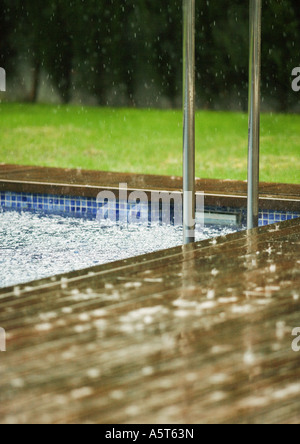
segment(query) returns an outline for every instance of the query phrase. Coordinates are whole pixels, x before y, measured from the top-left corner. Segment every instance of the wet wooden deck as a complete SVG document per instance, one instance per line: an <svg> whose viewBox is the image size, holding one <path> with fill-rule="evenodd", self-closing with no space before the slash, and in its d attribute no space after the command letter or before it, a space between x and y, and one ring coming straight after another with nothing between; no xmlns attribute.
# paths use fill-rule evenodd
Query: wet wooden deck
<svg viewBox="0 0 300 444"><path fill-rule="evenodd" d="M118 190L120 183L126 183L129 190L139 189L146 192L150 191L182 191L182 177L177 177L116 173L83 170L22 166L0 164L0 191L5 190L19 192L26 192L96 197L100 191L109 189ZM196 191L205 193L205 205L237 207L247 207L247 183L242 181L205 179L196 179ZM294 184L260 183L260 208L265 209L289 211L300 211L300 185Z"/></svg>
<svg viewBox="0 0 300 444"><path fill-rule="evenodd" d="M300 219L281 224L175 249L38 282L29 286L0 290L0 326L7 330L7 353L0 353L0 423L300 423L300 353L292 351L292 330L300 325Z"/></svg>

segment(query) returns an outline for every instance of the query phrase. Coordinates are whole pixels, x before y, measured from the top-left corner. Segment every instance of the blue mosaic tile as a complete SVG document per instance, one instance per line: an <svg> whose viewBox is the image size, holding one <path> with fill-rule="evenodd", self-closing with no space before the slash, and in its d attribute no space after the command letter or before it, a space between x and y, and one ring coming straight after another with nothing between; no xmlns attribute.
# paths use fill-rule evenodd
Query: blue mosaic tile
<svg viewBox="0 0 300 444"><path fill-rule="evenodd" d="M119 202L114 200L104 203L92 198L82 198L71 196L63 196L40 194L1 192L0 195L1 208L24 210L33 210L48 213L52 213L75 217L92 218L112 218L112 220L123 220L121 221L139 220L143 222L151 222L152 219L158 222L166 221L163 217L164 212L163 203L151 207L151 203L139 202L141 203L123 201ZM280 211L265 210L260 212L259 219L259 225L263 226L300 217L300 212ZM246 224L247 210L244 208L239 209L227 207L219 207L207 206L204 211L212 213L219 213L236 215L242 224ZM170 224L174 223L175 215L175 206L170 208Z"/></svg>

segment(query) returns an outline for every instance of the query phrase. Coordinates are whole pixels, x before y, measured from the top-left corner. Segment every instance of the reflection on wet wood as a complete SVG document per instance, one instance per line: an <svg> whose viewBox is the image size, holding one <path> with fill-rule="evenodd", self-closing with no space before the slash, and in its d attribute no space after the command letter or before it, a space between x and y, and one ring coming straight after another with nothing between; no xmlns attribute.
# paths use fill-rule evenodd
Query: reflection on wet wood
<svg viewBox="0 0 300 444"><path fill-rule="evenodd" d="M101 189L118 188L120 183L126 183L129 189L155 190L160 191L182 191L182 177L159 176L89 171L78 169L77 170L53 168L28 167L0 164L0 190L6 190L18 192L49 193L63 195L72 195L90 197L96 197ZM206 205L241 207L247 206L246 202L247 192L247 183L240 181L204 179L198 179L196 183L196 191L206 193ZM261 199L260 204L261 209L267 209L289 211L300 211L300 185L261 183L260 188Z"/></svg>
<svg viewBox="0 0 300 444"><path fill-rule="evenodd" d="M7 331L7 353L0 353L0 423L73 423L77 422L104 423L300 423L300 354L292 351L292 330L300 325L300 220L295 220L275 226L265 227L250 233L238 233L222 238L174 249L34 283L29 286L0 290L0 325Z"/></svg>

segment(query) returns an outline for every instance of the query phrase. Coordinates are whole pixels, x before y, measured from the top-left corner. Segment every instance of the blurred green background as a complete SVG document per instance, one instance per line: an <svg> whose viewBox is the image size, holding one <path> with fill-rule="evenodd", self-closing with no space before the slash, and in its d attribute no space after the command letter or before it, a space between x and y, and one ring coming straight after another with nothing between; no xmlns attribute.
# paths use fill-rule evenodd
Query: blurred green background
<svg viewBox="0 0 300 444"><path fill-rule="evenodd" d="M7 70L7 92L0 95L0 162L77 167L116 171L181 175L182 116L180 111L182 99L182 0L162 2L154 0L0 0L0 65ZM244 0L196 0L196 32L197 132L197 176L246 180L247 162L247 131L249 2ZM299 123L300 95L291 89L292 71L300 62L300 9L298 0L265 0L263 4L262 89L262 141L261 180L299 183L300 155Z"/></svg>

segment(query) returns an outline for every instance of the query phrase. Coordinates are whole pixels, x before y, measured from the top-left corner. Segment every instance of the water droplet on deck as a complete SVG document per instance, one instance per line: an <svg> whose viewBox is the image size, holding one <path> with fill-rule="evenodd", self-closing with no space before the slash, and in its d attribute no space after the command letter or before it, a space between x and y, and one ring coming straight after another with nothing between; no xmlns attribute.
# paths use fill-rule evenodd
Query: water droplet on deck
<svg viewBox="0 0 300 444"><path fill-rule="evenodd" d="M40 332L44 332L48 331L52 329L52 325L48 323L44 323L42 324L36 325L35 330L39 331Z"/></svg>
<svg viewBox="0 0 300 444"><path fill-rule="evenodd" d="M10 385L14 388L19 389L17 388L22 388L26 385L25 384L24 380L20 378L16 378L16 379L11 380Z"/></svg>
<svg viewBox="0 0 300 444"><path fill-rule="evenodd" d="M92 388L88 387L84 387L79 389L73 390L70 394L72 399L77 400L85 398L91 396L94 392L94 390Z"/></svg>
<svg viewBox="0 0 300 444"><path fill-rule="evenodd" d="M214 299L215 297L215 290L209 290L207 294L207 298L210 300Z"/></svg>
<svg viewBox="0 0 300 444"><path fill-rule="evenodd" d="M87 371L87 376L91 379L98 379L101 375L101 373L99 369L95 368L92 368Z"/></svg>
<svg viewBox="0 0 300 444"><path fill-rule="evenodd" d="M249 350L244 354L243 361L245 365L251 366L255 364L256 362L256 358L254 354L251 350Z"/></svg>
<svg viewBox="0 0 300 444"><path fill-rule="evenodd" d="M144 367L142 370L142 374L145 376L150 376L154 374L154 370L152 366L151 368L150 366L148 367Z"/></svg>

